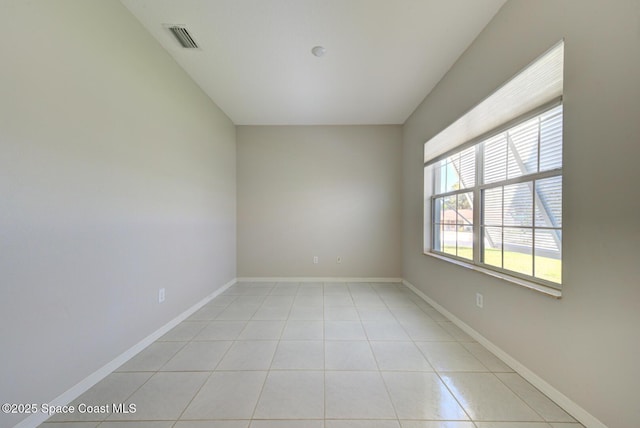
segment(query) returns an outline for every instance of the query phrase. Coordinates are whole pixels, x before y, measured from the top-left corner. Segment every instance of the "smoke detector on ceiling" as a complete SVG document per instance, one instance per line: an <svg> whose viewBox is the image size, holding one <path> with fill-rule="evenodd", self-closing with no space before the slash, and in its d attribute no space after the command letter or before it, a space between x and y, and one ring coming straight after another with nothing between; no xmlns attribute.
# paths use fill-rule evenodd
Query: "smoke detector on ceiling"
<svg viewBox="0 0 640 428"><path fill-rule="evenodd" d="M199 47L192 36L184 25L179 25L167 24L163 26L165 26L173 35L181 46L186 49L198 49Z"/></svg>

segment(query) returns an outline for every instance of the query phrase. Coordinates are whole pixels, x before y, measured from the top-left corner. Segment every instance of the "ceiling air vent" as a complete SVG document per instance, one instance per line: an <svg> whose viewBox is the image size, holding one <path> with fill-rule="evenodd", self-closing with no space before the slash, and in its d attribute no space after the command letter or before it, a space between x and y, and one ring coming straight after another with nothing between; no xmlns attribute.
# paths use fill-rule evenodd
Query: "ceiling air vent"
<svg viewBox="0 0 640 428"><path fill-rule="evenodd" d="M167 26L167 27L178 41L183 48L194 49L199 48L192 36L184 26L172 25Z"/></svg>

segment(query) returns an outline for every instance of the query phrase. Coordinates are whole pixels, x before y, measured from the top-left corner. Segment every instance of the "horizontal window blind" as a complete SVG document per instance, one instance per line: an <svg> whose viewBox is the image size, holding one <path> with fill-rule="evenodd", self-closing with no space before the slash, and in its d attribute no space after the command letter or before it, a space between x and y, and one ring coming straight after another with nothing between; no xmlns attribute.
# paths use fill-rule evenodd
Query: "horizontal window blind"
<svg viewBox="0 0 640 428"><path fill-rule="evenodd" d="M427 165L441 159L464 145L473 145L476 139L489 137L488 133L499 131L513 121L522 119L522 116L529 114L535 115L537 110L546 108L554 102L560 103L563 89L563 76L564 42L561 41L468 112L424 144L424 160ZM554 129L550 127L546 132L553 133Z"/></svg>

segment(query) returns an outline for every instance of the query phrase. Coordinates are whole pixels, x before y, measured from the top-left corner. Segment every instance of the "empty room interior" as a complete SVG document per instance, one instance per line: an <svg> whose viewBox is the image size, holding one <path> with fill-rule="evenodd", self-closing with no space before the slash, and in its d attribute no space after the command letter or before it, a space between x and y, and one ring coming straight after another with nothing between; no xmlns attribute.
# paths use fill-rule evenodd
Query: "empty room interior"
<svg viewBox="0 0 640 428"><path fill-rule="evenodd" d="M629 428L640 426L640 191L640 0L0 0L0 175L0 394L2 427L89 428Z"/></svg>

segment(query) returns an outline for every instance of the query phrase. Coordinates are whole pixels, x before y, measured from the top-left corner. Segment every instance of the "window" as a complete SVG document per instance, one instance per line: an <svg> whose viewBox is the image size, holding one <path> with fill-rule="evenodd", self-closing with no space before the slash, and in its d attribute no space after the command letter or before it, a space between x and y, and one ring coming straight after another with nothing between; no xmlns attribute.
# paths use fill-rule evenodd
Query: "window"
<svg viewBox="0 0 640 428"><path fill-rule="evenodd" d="M477 266L558 290L562 281L562 148L563 136L562 69L563 47L561 43L530 66L458 121L425 144L425 252ZM541 86L554 87L545 97L539 96L533 108L515 118L509 117L509 103L521 99L512 110L518 110L523 103L527 105L527 93L533 86L530 80L537 80ZM469 123L482 123L483 110L496 113L496 104L502 105L504 122L489 130L478 127L469 139ZM511 99L506 104L500 93L509 93ZM537 70L533 75L529 72L536 66ZM435 140L435 146L428 145Z"/></svg>

